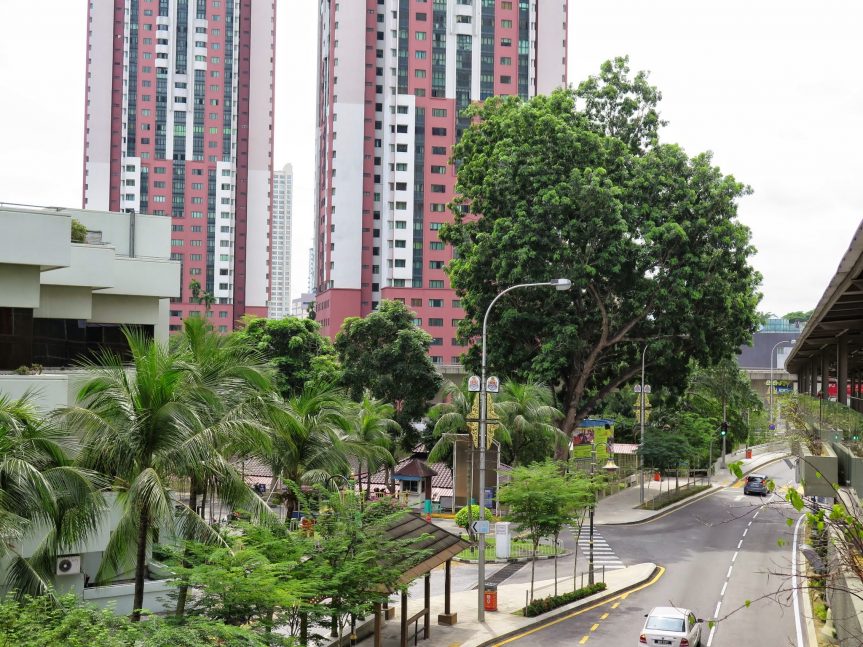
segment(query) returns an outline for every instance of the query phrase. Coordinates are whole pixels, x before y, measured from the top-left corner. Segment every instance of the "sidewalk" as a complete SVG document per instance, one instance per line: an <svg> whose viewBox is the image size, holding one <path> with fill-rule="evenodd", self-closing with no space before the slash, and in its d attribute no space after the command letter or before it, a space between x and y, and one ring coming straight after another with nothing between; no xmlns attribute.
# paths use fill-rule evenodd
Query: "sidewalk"
<svg viewBox="0 0 863 647"><path fill-rule="evenodd" d="M458 613L458 623L453 626L437 625L437 614L443 612L444 605L443 596L431 597L431 619L430 636L428 640L422 640L422 622L418 626L420 643L425 647L477 647L491 644L536 625L607 599L652 580L657 570L656 564L644 563L606 574L607 590L536 617L528 618L513 613L523 608L529 587L523 584L502 585L498 587L498 612L485 612L485 622L481 623L477 620L477 590L453 592L451 601L452 609ZM400 624L397 611L396 618L383 624L382 647L397 647L400 643ZM554 580L544 580L535 583L534 599L550 596L554 591ZM423 603L421 598L408 601L408 617L420 612ZM572 577L561 577L558 581L558 592L562 593L572 590ZM373 646L373 638L369 636L358 643L365 646ZM409 637L408 644L413 644L414 625L408 627Z"/></svg>
<svg viewBox="0 0 863 647"><path fill-rule="evenodd" d="M598 525L621 525L641 522L687 504L719 489L733 484L737 479L728 469L718 469L712 478L711 488L703 492L658 510L646 510L638 509L640 502L640 486L637 484L618 493L602 499L597 503L594 522ZM789 455L788 451L777 451L754 456L750 459L736 459L729 455L726 461L738 460L742 463L741 468L744 474L754 471L765 465ZM661 491L667 491L669 486L667 479L657 482L650 480L645 482L645 502L659 495Z"/></svg>

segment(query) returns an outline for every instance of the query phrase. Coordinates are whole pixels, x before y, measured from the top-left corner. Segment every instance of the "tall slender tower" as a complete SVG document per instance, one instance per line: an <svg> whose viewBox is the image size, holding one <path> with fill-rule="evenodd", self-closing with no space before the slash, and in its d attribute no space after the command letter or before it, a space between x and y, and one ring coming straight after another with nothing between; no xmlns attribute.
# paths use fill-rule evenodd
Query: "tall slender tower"
<svg viewBox="0 0 863 647"><path fill-rule="evenodd" d="M292 165L288 162L281 171L274 172L273 195L273 208L271 244L271 296L268 308L268 318L280 319L291 314L291 261L293 176Z"/></svg>
<svg viewBox="0 0 863 647"><path fill-rule="evenodd" d="M443 269L453 252L438 239L438 229L452 218L445 207L454 194L455 170L449 162L452 146L469 124L461 113L470 103L495 95L516 95L527 98L565 85L567 56L567 0L320 0L316 181L315 278L317 319L326 335L334 336L347 316L363 316L375 308L381 299L399 299L416 313L416 322L433 336L431 356L436 364L454 364L463 350L455 340L457 323L464 316Z"/></svg>
<svg viewBox="0 0 863 647"><path fill-rule="evenodd" d="M270 276L269 242L272 179L275 0L90 0L88 16L86 110L83 205L90 209L149 213L172 218L172 258L182 261L182 297L172 300L170 328L176 331L186 316L210 316L218 330L225 332L245 313L266 316Z"/></svg>

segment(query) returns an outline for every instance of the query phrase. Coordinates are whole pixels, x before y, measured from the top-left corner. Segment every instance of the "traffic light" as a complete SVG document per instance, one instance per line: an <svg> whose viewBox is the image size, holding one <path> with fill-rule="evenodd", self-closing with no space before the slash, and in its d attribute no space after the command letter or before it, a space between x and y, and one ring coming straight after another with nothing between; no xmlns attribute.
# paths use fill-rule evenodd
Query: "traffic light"
<svg viewBox="0 0 863 647"><path fill-rule="evenodd" d="M728 428L728 422L724 420L721 424L721 436L725 436L727 434Z"/></svg>

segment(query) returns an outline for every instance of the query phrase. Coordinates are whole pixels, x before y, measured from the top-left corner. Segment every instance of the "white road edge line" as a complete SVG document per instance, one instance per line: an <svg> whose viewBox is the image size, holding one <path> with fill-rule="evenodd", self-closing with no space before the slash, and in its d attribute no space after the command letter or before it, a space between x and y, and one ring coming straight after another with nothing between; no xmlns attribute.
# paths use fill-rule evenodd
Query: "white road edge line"
<svg viewBox="0 0 863 647"><path fill-rule="evenodd" d="M796 523L794 533L792 545L791 568L791 581L796 634L797 643L797 647L804 647L801 621L800 602L798 597L797 578L797 558L798 538L799 528L805 516L801 515Z"/></svg>
<svg viewBox="0 0 863 647"><path fill-rule="evenodd" d="M748 532L748 526L744 531L742 536L745 537Z"/></svg>
<svg viewBox="0 0 863 647"><path fill-rule="evenodd" d="M711 627L707 643L706 642L706 647L711 647L711 646L716 628L716 627L715 623L713 627Z"/></svg>
<svg viewBox="0 0 863 647"><path fill-rule="evenodd" d="M737 548L740 549L742 545L742 540L743 542L742 538L738 543L738 544Z"/></svg>
<svg viewBox="0 0 863 647"><path fill-rule="evenodd" d="M728 582L726 579L726 581L723 585L720 595L720 597L723 597L726 591L726 590Z"/></svg>
<svg viewBox="0 0 863 647"><path fill-rule="evenodd" d="M717 604L714 615L714 617L718 619L719 613L721 606L721 602L720 600Z"/></svg>
<svg viewBox="0 0 863 647"><path fill-rule="evenodd" d="M739 551L736 551L732 557L732 563L734 563L739 553Z"/></svg>
<svg viewBox="0 0 863 647"><path fill-rule="evenodd" d="M726 579L730 578L732 572L733 566L729 566L728 572L726 576Z"/></svg>

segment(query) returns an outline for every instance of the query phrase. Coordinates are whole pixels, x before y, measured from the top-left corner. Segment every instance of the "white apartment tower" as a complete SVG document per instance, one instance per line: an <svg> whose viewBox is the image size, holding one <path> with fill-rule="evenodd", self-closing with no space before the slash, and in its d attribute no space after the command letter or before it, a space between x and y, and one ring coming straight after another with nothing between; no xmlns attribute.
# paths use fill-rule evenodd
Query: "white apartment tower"
<svg viewBox="0 0 863 647"><path fill-rule="evenodd" d="M268 305L268 318L279 319L291 314L291 251L292 229L292 186L293 180L292 165L288 162L281 171L274 172L273 193L273 210L271 246L271 299Z"/></svg>

